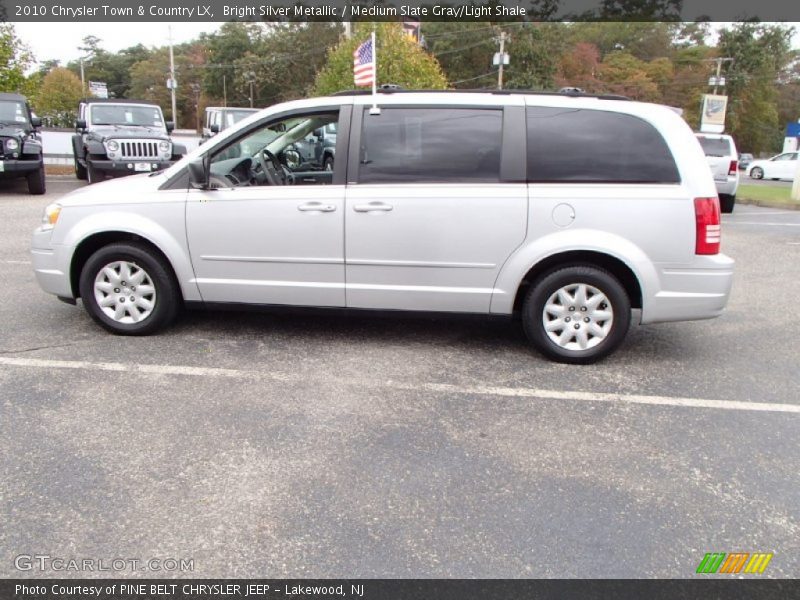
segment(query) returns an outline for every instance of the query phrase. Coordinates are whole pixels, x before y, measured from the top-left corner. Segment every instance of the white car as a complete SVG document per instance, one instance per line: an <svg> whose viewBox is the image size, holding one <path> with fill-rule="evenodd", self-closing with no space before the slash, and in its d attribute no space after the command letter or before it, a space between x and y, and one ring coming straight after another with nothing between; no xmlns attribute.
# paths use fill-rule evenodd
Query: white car
<svg viewBox="0 0 800 600"><path fill-rule="evenodd" d="M33 235L33 267L43 289L73 304L79 297L92 318L111 332L127 335L151 334L167 325L183 307L228 304L519 316L531 343L548 357L567 363L590 363L612 352L622 341L632 321L646 323L713 318L722 314L733 280L733 260L720 252L721 227L717 191L700 147L687 124L669 108L606 96L477 92L380 93L376 112L372 96L357 93L295 101L270 107L219 133L168 170L75 190L47 208L41 225ZM298 144L320 128L336 125L336 158L330 169L296 160Z"/></svg>
<svg viewBox="0 0 800 600"><path fill-rule="evenodd" d="M733 138L729 135L703 133L696 136L702 147L713 176L719 197L721 212L726 213L732 213L734 208L736 195L739 183L738 154Z"/></svg>
<svg viewBox="0 0 800 600"><path fill-rule="evenodd" d="M798 151L779 154L769 159L752 161L749 167L749 177L756 179L784 179L793 180L797 169Z"/></svg>

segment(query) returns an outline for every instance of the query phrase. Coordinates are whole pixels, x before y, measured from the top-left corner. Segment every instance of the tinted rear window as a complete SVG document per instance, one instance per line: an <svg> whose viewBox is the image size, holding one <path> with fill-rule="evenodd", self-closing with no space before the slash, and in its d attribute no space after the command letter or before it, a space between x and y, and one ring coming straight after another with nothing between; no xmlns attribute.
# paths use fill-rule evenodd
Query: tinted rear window
<svg viewBox="0 0 800 600"><path fill-rule="evenodd" d="M703 149L706 156L728 156L732 155L732 152L729 140L722 138L714 138L698 136L698 139Z"/></svg>
<svg viewBox="0 0 800 600"><path fill-rule="evenodd" d="M438 108L382 108L380 115L364 114L359 171L359 183L465 182L498 182L500 175L503 111L494 109Z"/></svg>
<svg viewBox="0 0 800 600"><path fill-rule="evenodd" d="M532 182L619 183L676 183L681 180L672 155L663 138L654 127L642 119L624 114L598 110L546 107L527 107L528 180Z"/></svg>

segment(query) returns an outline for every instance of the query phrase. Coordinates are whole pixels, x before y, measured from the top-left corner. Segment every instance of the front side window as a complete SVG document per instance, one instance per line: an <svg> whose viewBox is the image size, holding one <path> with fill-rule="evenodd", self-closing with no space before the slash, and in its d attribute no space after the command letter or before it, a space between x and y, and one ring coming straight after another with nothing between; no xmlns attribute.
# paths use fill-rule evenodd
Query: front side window
<svg viewBox="0 0 800 600"><path fill-rule="evenodd" d="M28 111L26 106L23 102L15 101L0 101L0 124L9 124L24 125L28 124Z"/></svg>
<svg viewBox="0 0 800 600"><path fill-rule="evenodd" d="M673 156L661 135L652 125L634 116L607 111L561 107L527 107L527 160L528 182L600 183L679 183L680 177Z"/></svg>
<svg viewBox="0 0 800 600"><path fill-rule="evenodd" d="M215 187L231 187L279 185L332 184L332 167L335 155L335 148L326 145L319 133L325 127L338 122L339 115L338 110L292 116L276 121L272 121L260 126L213 153L210 162L210 184Z"/></svg>
<svg viewBox="0 0 800 600"><path fill-rule="evenodd" d="M498 109L484 109L436 107L432 108L382 108L379 115L364 114L361 141L358 179L360 183L415 183L498 182L500 177L503 113Z"/></svg>

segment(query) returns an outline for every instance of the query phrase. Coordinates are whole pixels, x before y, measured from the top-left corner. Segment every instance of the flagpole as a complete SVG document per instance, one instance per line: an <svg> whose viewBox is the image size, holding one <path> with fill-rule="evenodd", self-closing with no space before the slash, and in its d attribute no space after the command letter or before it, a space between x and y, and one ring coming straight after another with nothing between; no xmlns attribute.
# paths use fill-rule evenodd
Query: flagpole
<svg viewBox="0 0 800 600"><path fill-rule="evenodd" d="M372 30L371 37L373 65L374 70L372 82L372 89L373 105L370 110L370 114L380 114L380 110L377 106L377 54L376 35L374 29Z"/></svg>

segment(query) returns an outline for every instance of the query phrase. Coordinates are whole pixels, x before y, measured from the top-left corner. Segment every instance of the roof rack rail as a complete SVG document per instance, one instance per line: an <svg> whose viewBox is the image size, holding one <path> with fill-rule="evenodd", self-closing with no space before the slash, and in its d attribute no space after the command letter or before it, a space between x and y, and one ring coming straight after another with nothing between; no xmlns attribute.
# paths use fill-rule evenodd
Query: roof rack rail
<svg viewBox="0 0 800 600"><path fill-rule="evenodd" d="M418 90L404 89L398 86L388 87L393 84L387 84L376 89L378 94L407 93L446 93L450 94L469 93L478 93L498 95L527 95L550 96L564 96L582 98L594 98L604 100L615 100L630 101L630 97L613 94L597 94L575 91L578 88L567 88L562 91L520 90L474 89ZM362 96L372 94L371 90L344 90L330 95L334 96Z"/></svg>

